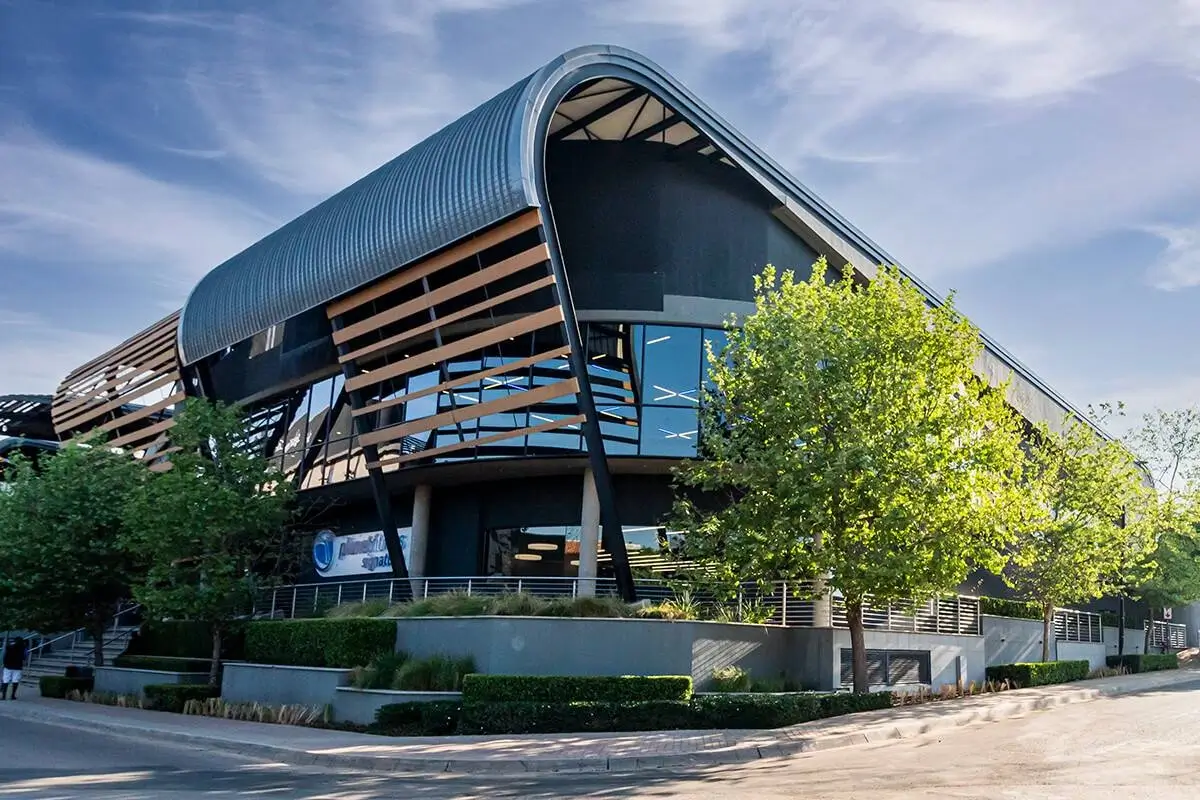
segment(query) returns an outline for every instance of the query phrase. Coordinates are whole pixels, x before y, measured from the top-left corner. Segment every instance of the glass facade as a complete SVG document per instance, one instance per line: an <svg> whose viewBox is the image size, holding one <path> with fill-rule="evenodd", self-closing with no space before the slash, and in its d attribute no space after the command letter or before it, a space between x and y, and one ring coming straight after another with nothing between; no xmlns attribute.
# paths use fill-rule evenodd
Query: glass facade
<svg viewBox="0 0 1200 800"><path fill-rule="evenodd" d="M593 322L583 325L588 374L607 451L610 456L686 458L697 454L698 411L706 378L705 342L718 351L726 339L723 330L695 327ZM407 395L412 399L381 412L380 427L431 416L525 392L562 380L569 364L565 355L531 363L531 358L564 347L560 330L544 329L460 357L449 363L417 371L392 384L379 402ZM384 470L400 468L388 463L388 454L409 455L464 441L485 440L482 444L406 462L405 466L483 459L578 454L587 448L578 422L555 425L581 413L573 393L518 410L451 423L379 447ZM343 393L344 380L340 374L315 384L284 406L289 425L270 450L286 474L303 473L302 489L364 477L365 465L353 426L353 416ZM486 371L491 375L436 392L429 389ZM504 432L527 431L519 437L503 437Z"/></svg>
<svg viewBox="0 0 1200 800"><path fill-rule="evenodd" d="M518 528L497 528L486 531L484 575L529 578L574 577L578 575L580 548L580 528L576 526L535 526ZM631 525L622 528L631 567L637 571L651 574L677 568L677 562L666 558L666 551L679 544L679 534L662 526L650 525ZM597 552L598 577L612 577L611 557L600 547Z"/></svg>

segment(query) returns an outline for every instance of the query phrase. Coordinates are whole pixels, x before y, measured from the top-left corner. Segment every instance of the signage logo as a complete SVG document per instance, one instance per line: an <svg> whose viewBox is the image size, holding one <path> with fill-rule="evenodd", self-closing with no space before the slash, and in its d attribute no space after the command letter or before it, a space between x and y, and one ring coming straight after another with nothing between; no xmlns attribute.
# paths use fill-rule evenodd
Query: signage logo
<svg viewBox="0 0 1200 800"><path fill-rule="evenodd" d="M332 532L327 530L319 532L314 540L312 552L314 562L317 572L324 575L334 566L336 555L336 538Z"/></svg>
<svg viewBox="0 0 1200 800"><path fill-rule="evenodd" d="M383 532L337 535L327 529L317 534L313 542L312 553L313 563L318 576L323 578L392 573L392 566ZM411 529L400 529L399 533L402 551L407 561Z"/></svg>

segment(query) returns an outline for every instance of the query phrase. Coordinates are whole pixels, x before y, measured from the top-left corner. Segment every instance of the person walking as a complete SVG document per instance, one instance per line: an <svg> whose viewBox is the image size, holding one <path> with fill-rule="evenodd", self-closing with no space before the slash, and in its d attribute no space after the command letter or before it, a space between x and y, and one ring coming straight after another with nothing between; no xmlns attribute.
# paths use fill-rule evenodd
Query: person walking
<svg viewBox="0 0 1200 800"><path fill-rule="evenodd" d="M14 637L8 641L4 650L2 676L2 686L0 686L0 700L9 699L9 690L11 684L11 700L16 699L28 648L27 641L22 637Z"/></svg>

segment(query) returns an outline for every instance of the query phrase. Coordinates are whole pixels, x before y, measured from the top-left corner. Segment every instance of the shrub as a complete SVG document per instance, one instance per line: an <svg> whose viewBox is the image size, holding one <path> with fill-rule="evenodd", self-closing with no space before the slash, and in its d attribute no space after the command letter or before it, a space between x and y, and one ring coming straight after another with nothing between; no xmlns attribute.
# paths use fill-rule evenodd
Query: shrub
<svg viewBox="0 0 1200 800"><path fill-rule="evenodd" d="M395 674L391 688L406 691L461 691L464 676L475 672L475 664L473 658L469 657L455 659L445 656L437 655L427 659L411 660L399 667Z"/></svg>
<svg viewBox="0 0 1200 800"><path fill-rule="evenodd" d="M752 683L749 673L745 670L736 666L727 666L720 668L714 669L712 675L712 691L727 693L742 693L751 691Z"/></svg>
<svg viewBox="0 0 1200 800"><path fill-rule="evenodd" d="M206 685L171 684L155 684L145 686L143 690L148 706L154 710L176 713L183 713L187 702L191 700L205 700L219 696L220 688L216 686Z"/></svg>
<svg viewBox="0 0 1200 800"><path fill-rule="evenodd" d="M624 732L694 728L695 715L688 701L657 701L626 703L602 702L512 702L464 703L462 710L461 732L473 734L507 734L593 732Z"/></svg>
<svg viewBox="0 0 1200 800"><path fill-rule="evenodd" d="M502 595L492 598L488 605L488 613L499 616L537 616L546 607L546 601L525 593L514 593Z"/></svg>
<svg viewBox="0 0 1200 800"><path fill-rule="evenodd" d="M772 728L796 724L821 718L821 696L816 694L766 695L735 695L697 695L692 701L697 728L730 728L735 729Z"/></svg>
<svg viewBox="0 0 1200 800"><path fill-rule="evenodd" d="M752 678L750 692L757 693L790 693L802 691L804 687L798 682L790 678L781 675L779 678L769 679Z"/></svg>
<svg viewBox="0 0 1200 800"><path fill-rule="evenodd" d="M41 696L47 698L65 699L70 692L92 692L94 683L93 678L57 676L44 676L39 679L39 687Z"/></svg>
<svg viewBox="0 0 1200 800"><path fill-rule="evenodd" d="M579 597L558 599L547 602L537 615L547 617L582 618L618 618L629 617L631 613L630 606L617 598L597 597Z"/></svg>
<svg viewBox="0 0 1200 800"><path fill-rule="evenodd" d="M356 668L351 678L351 685L360 689L391 689L397 672L408 660L408 654L401 652L380 653L368 666Z"/></svg>
<svg viewBox="0 0 1200 800"><path fill-rule="evenodd" d="M1041 606L1036 602L988 597L980 597L980 613L989 615L1023 619L1043 620L1043 612Z"/></svg>
<svg viewBox="0 0 1200 800"><path fill-rule="evenodd" d="M186 701L181 709L183 714L263 723L305 726L317 726L327 722L328 713L326 708L321 706L286 705L276 706L253 702L249 703L230 703L218 697L210 697L203 699L193 698Z"/></svg>
<svg viewBox="0 0 1200 800"><path fill-rule="evenodd" d="M686 702L692 696L692 679L687 676L626 676L618 677L596 676L510 676L470 674L463 680L464 703L524 702L547 703L587 702L618 703L666 701Z"/></svg>
<svg viewBox="0 0 1200 800"><path fill-rule="evenodd" d="M986 668L986 678L991 681L1008 681L1015 684L1020 688L1062 683L1085 679L1090 671L1090 664L1085 660L1022 663L990 666Z"/></svg>
<svg viewBox="0 0 1200 800"><path fill-rule="evenodd" d="M377 656L394 651L396 639L396 622L388 619L347 618L254 622L246 627L246 660L257 663L299 666L351 668L371 663Z"/></svg>
<svg viewBox="0 0 1200 800"><path fill-rule="evenodd" d="M454 701L436 701L434 702L414 702L384 705L377 710L374 724L369 727L370 732L396 736L449 735L458 731L462 714L462 705Z"/></svg>
<svg viewBox="0 0 1200 800"><path fill-rule="evenodd" d="M487 614L490 599L476 595L469 595L464 592L452 592L425 598L414 602L393 606L385 612L388 617L442 617L481 616Z"/></svg>
<svg viewBox="0 0 1200 800"><path fill-rule="evenodd" d="M379 617L389 609L389 602L385 599L377 599L356 603L350 603L334 606L323 615L327 618L364 617L369 618Z"/></svg>
<svg viewBox="0 0 1200 800"><path fill-rule="evenodd" d="M1122 667L1130 673L1141 673L1154 671L1179 669L1179 661L1177 656L1173 654L1127 654L1120 656L1108 656L1105 663L1110 667Z"/></svg>
<svg viewBox="0 0 1200 800"><path fill-rule="evenodd" d="M859 694L846 692L824 695L820 699L820 709L821 717L825 718L860 712L889 708L894 705L894 695L887 691L880 691L863 694Z"/></svg>
<svg viewBox="0 0 1200 800"><path fill-rule="evenodd" d="M170 620L166 621L147 621L133 636L126 650L126 655L157 656L196 659L210 659L212 654L212 640L211 629L208 623L186 620ZM222 659L240 660L245 657L245 622L234 621L223 636L222 649Z"/></svg>
<svg viewBox="0 0 1200 800"><path fill-rule="evenodd" d="M210 659L192 659L172 657L129 655L121 655L114 659L113 666L125 668L190 673L209 673L211 664Z"/></svg>

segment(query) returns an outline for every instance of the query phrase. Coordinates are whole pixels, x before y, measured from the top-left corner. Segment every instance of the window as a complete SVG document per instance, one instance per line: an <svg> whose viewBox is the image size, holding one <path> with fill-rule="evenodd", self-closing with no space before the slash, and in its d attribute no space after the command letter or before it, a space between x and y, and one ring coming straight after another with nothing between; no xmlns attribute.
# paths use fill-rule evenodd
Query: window
<svg viewBox="0 0 1200 800"><path fill-rule="evenodd" d="M931 684L930 651L868 650L866 654L869 683L874 686L881 685ZM840 652L841 670L841 686L846 687L853 685L853 670L852 649L843 647Z"/></svg>
<svg viewBox="0 0 1200 800"><path fill-rule="evenodd" d="M698 406L701 369L701 329L695 328L658 326L645 326L643 385L644 400L646 404L689 407Z"/></svg>

